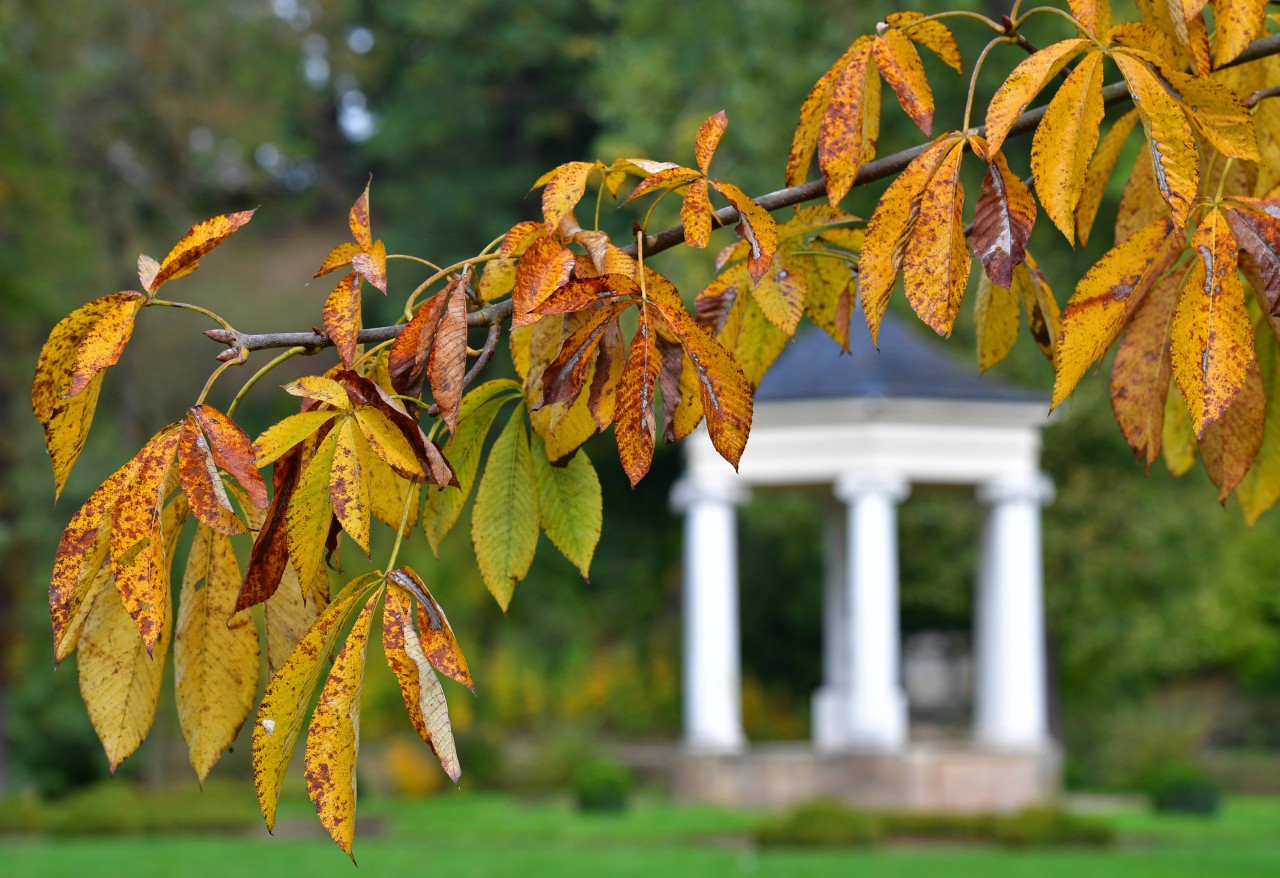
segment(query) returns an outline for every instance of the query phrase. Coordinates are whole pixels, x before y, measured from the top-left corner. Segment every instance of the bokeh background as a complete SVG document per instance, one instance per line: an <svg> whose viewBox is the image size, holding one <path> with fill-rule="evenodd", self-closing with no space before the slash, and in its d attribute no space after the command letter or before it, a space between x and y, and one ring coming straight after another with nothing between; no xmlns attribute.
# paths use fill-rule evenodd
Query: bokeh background
<svg viewBox="0 0 1280 878"><path fill-rule="evenodd" d="M171 294L213 308L246 332L318 325L328 285L307 280L330 246L346 238L345 211L372 173L373 228L391 250L446 263L474 253L516 221L537 216L538 198L525 193L542 172L568 159L638 156L689 163L697 125L721 108L731 120L714 172L756 194L778 188L799 105L809 87L851 40L900 3L705 0L694 5L596 0L415 0L60 1L0 2L0 652L0 788L57 797L104 779L107 765L78 698L74 662L52 669L45 595L57 539L70 514L107 473L194 400L218 353L197 316L158 308L144 313L127 354L107 378L91 440L58 506L26 392L41 342L58 318L93 297L136 286L136 254L161 256L189 225L211 214L259 206L254 220ZM1280 513L1248 528L1234 502L1223 509L1199 465L1181 480L1135 463L1110 415L1105 374L1087 378L1045 434L1045 466L1057 484L1058 501L1044 512L1053 730L1064 744L1072 789L1136 790L1169 764L1207 773L1234 789L1280 793ZM464 520L435 562L419 539L407 557L446 608L475 673L479 697L448 688L468 786L550 790L567 783L586 753L608 750L643 765L650 749L676 741L679 717L679 524L666 507L679 449L661 449L649 478L629 490L608 435L587 446L605 485L605 527L588 583L545 543L505 618L488 595L470 559ZM804 738L820 668L820 522L813 498L794 494L746 507L742 591L746 726L754 739ZM921 488L901 509L903 632L945 634L962 649L970 629L977 523L964 493ZM392 678L370 654L361 783L384 792L426 795L445 780L409 727ZM168 693L151 739L121 772L150 786L193 785ZM1031 245L1061 303L1108 236L1077 254L1043 221ZM926 58L938 101L938 130L959 124L967 81ZM1049 390L1052 373L1027 336L996 375ZM366 299L366 325L394 319L402 296L421 278L404 262L392 264L390 300ZM706 254L669 253L662 266L689 295L711 276ZM242 411L251 435L290 409L285 395L261 387ZM916 144L919 134L886 96L881 153ZM981 79L978 108L1021 54L1002 46ZM974 362L971 303L949 345L956 356ZM247 747L236 746L214 777L247 783ZM970 62L982 29L955 26ZM846 206L868 216L875 191L854 193ZM225 406L239 382L223 378L210 401ZM1099 228L1113 216L1121 178L1100 212ZM625 230L634 215L607 208L610 222ZM1008 4L968 3L989 13Z"/></svg>

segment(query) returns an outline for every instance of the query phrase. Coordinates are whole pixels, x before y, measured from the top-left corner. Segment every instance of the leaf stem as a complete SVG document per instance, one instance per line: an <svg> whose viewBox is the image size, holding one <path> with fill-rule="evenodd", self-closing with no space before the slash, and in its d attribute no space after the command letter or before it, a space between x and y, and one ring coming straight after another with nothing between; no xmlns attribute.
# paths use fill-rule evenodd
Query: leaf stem
<svg viewBox="0 0 1280 878"><path fill-rule="evenodd" d="M599 231L600 227L600 216L602 200L606 182L606 176L604 172L600 173L601 179L597 191L594 214L594 230Z"/></svg>
<svg viewBox="0 0 1280 878"><path fill-rule="evenodd" d="M1227 181L1235 160L1232 156L1227 158L1223 168L1214 197L1213 202L1215 206L1221 202Z"/></svg>
<svg viewBox="0 0 1280 878"><path fill-rule="evenodd" d="M217 323L224 329L235 334L236 331L224 318L212 311L203 307L187 303L152 298L146 304L150 306L161 306L190 311L204 315Z"/></svg>
<svg viewBox="0 0 1280 878"><path fill-rule="evenodd" d="M278 366L297 355L307 353L309 349L303 346L296 346L285 351L267 363L248 379L233 399L226 413L229 418L233 416L241 401L258 381Z"/></svg>
<svg viewBox="0 0 1280 878"><path fill-rule="evenodd" d="M982 14L966 10L950 10L944 12L932 14L902 25L898 28L905 31L930 21L941 20L948 18L961 17L976 20L985 24L1000 34L1005 30L1000 24Z"/></svg>
<svg viewBox="0 0 1280 878"><path fill-rule="evenodd" d="M395 339L393 338L379 343L373 347L368 349L357 358L348 369L354 370L359 364L393 343Z"/></svg>
<svg viewBox="0 0 1280 878"><path fill-rule="evenodd" d="M199 395L195 403L197 406L203 404L206 398L217 378L230 367L243 364L247 358L247 352L240 348L241 356L229 360L222 363L211 373Z"/></svg>
<svg viewBox="0 0 1280 878"><path fill-rule="evenodd" d="M499 258L497 253L482 253L438 270L435 274L423 281L410 295L406 302L403 320L407 322L412 319L417 297L429 287L452 272L473 265ZM494 246L492 242L489 246Z"/></svg>
<svg viewBox="0 0 1280 878"><path fill-rule="evenodd" d="M436 271L440 271L439 266L428 260L413 255L405 254L388 254L386 257L387 260L396 259L403 259L419 263L428 267Z"/></svg>
<svg viewBox="0 0 1280 878"><path fill-rule="evenodd" d="M384 572L384 576L394 568L404 537L411 505L418 486L410 481L406 495L399 524L396 533L396 537Z"/></svg>
<svg viewBox="0 0 1280 878"><path fill-rule="evenodd" d="M975 62L973 68L964 113L963 120L960 131L966 134L970 133L969 128L971 113L979 74L989 52L998 44L1017 42L1014 38L1007 35L1003 35L992 40L985 46Z"/></svg>
<svg viewBox="0 0 1280 878"><path fill-rule="evenodd" d="M1044 6L1034 8L1013 20L1014 30L1019 30L1027 20L1038 14L1045 13L1052 13L1067 20L1094 43L1101 45L1095 34L1086 28L1071 14L1059 8Z"/></svg>

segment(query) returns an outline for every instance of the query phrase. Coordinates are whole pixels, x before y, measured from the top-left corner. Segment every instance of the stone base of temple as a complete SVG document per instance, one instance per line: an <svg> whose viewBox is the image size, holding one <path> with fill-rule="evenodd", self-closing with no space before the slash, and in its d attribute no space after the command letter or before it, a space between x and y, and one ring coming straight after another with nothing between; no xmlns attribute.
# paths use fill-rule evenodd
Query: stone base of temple
<svg viewBox="0 0 1280 878"><path fill-rule="evenodd" d="M1004 812L1051 801L1061 792L1061 756L1056 746L1038 750L1000 750L968 744L915 744L898 754L820 753L806 743L755 745L740 753L720 755L685 751L678 755L673 766L672 792L676 800L739 807L780 808L821 797L841 799L859 807L915 811Z"/></svg>

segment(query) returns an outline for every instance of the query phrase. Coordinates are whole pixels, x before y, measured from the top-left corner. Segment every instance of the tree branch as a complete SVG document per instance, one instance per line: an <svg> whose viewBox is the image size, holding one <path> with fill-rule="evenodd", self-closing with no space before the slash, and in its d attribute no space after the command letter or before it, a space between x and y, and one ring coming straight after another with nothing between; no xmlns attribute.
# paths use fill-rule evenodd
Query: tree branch
<svg viewBox="0 0 1280 878"><path fill-rule="evenodd" d="M313 353L334 344L325 334L316 331L248 334L223 330L208 330L207 336L234 349L241 348L250 352L269 348L302 347ZM859 187L899 173L928 148L928 142L869 162L861 167L852 186ZM772 192L755 199L760 206L770 212L821 198L826 194L825 182L819 179ZM491 326L510 317L513 312L513 301L505 299L468 314L467 321L469 327ZM1280 53L1280 33L1254 40L1237 58L1222 67L1231 67ZM645 255L652 255L684 243L685 231L682 223L645 239ZM1024 112L1010 128L1007 138L1022 136L1032 131L1048 110L1045 105ZM357 339L362 343L378 343L397 337L404 324L363 329ZM1110 106L1127 100L1131 96L1124 81L1108 85L1102 89L1104 104ZM715 218L720 226L730 226L739 220L738 210L726 206L715 213ZM636 245L632 244L620 249L632 256L636 256ZM967 133L984 134L985 126L972 129Z"/></svg>

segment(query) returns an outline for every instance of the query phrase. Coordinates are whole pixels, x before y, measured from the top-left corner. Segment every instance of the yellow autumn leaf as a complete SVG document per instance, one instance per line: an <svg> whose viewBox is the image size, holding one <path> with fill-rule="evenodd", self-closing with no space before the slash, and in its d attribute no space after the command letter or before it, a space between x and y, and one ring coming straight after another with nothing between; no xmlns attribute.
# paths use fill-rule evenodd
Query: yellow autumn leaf
<svg viewBox="0 0 1280 878"><path fill-rule="evenodd" d="M110 531L115 505L121 490L132 480L136 467L136 458L126 463L99 486L73 516L64 530L56 553L54 569L49 591L49 603L54 639L55 661L60 662L74 650L88 610L98 590L110 581L111 567L106 563L110 542Z"/></svg>
<svg viewBox="0 0 1280 878"><path fill-rule="evenodd" d="M1191 247L1198 257L1185 281L1175 314L1172 332L1173 373L1191 414L1192 426L1197 438L1203 439L1206 428L1220 418L1238 394L1254 361L1253 329L1246 307L1244 287L1237 270L1238 248L1222 210L1214 209L1204 217L1192 237Z"/></svg>
<svg viewBox="0 0 1280 878"><path fill-rule="evenodd" d="M911 11L888 13L883 20L891 27L900 29L914 42L926 47L958 74L963 72L962 58L959 47L952 33L943 21L935 19L927 20L924 13Z"/></svg>
<svg viewBox="0 0 1280 878"><path fill-rule="evenodd" d="M1251 468L1237 487L1235 492L1247 523L1252 527L1262 514L1275 505L1280 498L1280 350L1264 318L1255 328L1255 351L1263 382L1266 401L1264 427L1260 446Z"/></svg>
<svg viewBox="0 0 1280 878"><path fill-rule="evenodd" d="M909 302L921 320L941 335L949 335L966 288L970 270L970 255L962 215L964 193L959 178L960 160L964 150L964 141L958 140L941 160L919 199L918 216L906 242L903 258L903 287Z"/></svg>
<svg viewBox="0 0 1280 878"><path fill-rule="evenodd" d="M1219 419L1207 426L1200 441L1200 455L1206 471L1219 493L1219 501L1225 505L1226 500L1243 479L1257 456L1263 438L1266 407L1266 398L1261 375L1256 360L1249 364L1244 380L1235 397Z"/></svg>
<svg viewBox="0 0 1280 878"><path fill-rule="evenodd" d="M1117 348L1112 367L1110 390L1113 412L1124 436L1138 459L1148 467L1160 454L1172 369L1170 353L1170 335L1174 311L1182 283L1182 272L1174 271L1162 278L1138 304L1125 330L1124 338Z"/></svg>
<svg viewBox="0 0 1280 878"><path fill-rule="evenodd" d="M894 91L903 109L926 136L930 136L934 109L934 99L919 55L909 38L899 29L889 28L875 39L873 51L877 67L882 78Z"/></svg>
<svg viewBox="0 0 1280 878"><path fill-rule="evenodd" d="M304 588L292 564L287 564L277 589L264 603L265 629L267 653L267 678L272 679L288 659L299 642L319 616L325 605L313 590Z"/></svg>
<svg viewBox="0 0 1280 878"><path fill-rule="evenodd" d="M584 195L587 179L597 166L594 162L575 161L563 164L544 175L532 187L545 186L542 196L542 209L548 234L554 234L559 230L561 222L570 214Z"/></svg>
<svg viewBox="0 0 1280 878"><path fill-rule="evenodd" d="M1068 397L1090 366L1099 359L1114 342L1132 310L1180 250L1181 242L1176 239L1172 220L1162 216L1105 254L1082 278L1072 295L1062 316L1063 324L1055 359L1055 383L1051 407L1056 408Z"/></svg>
<svg viewBox="0 0 1280 878"><path fill-rule="evenodd" d="M354 408L346 389L342 384L330 377L309 374L281 387L289 394L307 399L311 399L328 404L339 410L348 411Z"/></svg>
<svg viewBox="0 0 1280 878"><path fill-rule="evenodd" d="M1110 179L1126 142L1138 118L1137 110L1131 110L1117 119L1099 143L1087 170L1076 208L1076 233L1081 245L1087 244L1092 227Z"/></svg>
<svg viewBox="0 0 1280 878"><path fill-rule="evenodd" d="M1166 88L1155 66L1158 62L1154 57L1135 50L1117 50L1110 54L1121 70L1140 115L1144 127L1157 190L1169 206L1177 229L1185 227L1199 184L1199 159L1191 127L1182 108Z"/></svg>
<svg viewBox="0 0 1280 878"><path fill-rule="evenodd" d="M360 739L360 718L366 655L371 621L374 609L381 596L381 590L370 597L358 615L328 675L309 725L304 763L307 789L321 823L344 852L351 856L355 827L356 791L356 768Z"/></svg>
<svg viewBox="0 0 1280 878"><path fill-rule="evenodd" d="M951 153L957 142L955 134L947 134L937 140L907 166L883 193L869 222L859 259L857 291L873 342L877 340L879 327L902 261L904 250L903 244L912 232L918 215L917 202L943 158Z"/></svg>
<svg viewBox="0 0 1280 878"><path fill-rule="evenodd" d="M269 682L260 704L253 732L252 750L255 784L261 810L269 832L274 828L281 786L315 689L325 668L330 654L352 613L368 598L369 592L381 583L376 574L367 574L352 581L339 593L305 634L278 672Z"/></svg>
<svg viewBox="0 0 1280 878"><path fill-rule="evenodd" d="M1090 40L1077 38L1058 42L1038 51L1018 64L992 97L987 110L984 133L991 153L999 152L1010 128L1035 97L1070 60L1094 44Z"/></svg>
<svg viewBox="0 0 1280 878"><path fill-rule="evenodd" d="M1189 411L1175 382L1171 382L1164 415L1161 438L1161 451L1167 467L1171 474L1178 478L1183 475L1194 465L1196 458L1196 439L1192 429Z"/></svg>
<svg viewBox="0 0 1280 878"><path fill-rule="evenodd" d="M259 679L259 649L256 625L248 612L232 615L241 583L240 568L229 536L200 525L189 551L180 595L174 650L175 690L179 722L188 747L191 764L202 783L254 708Z"/></svg>
<svg viewBox="0 0 1280 878"><path fill-rule="evenodd" d="M289 558L302 581L309 584L324 573L323 558L333 516L330 489L330 478L339 432L336 428L327 435L304 465L286 512L286 536Z"/></svg>
<svg viewBox="0 0 1280 878"><path fill-rule="evenodd" d="M333 512L347 533L366 554L370 554L369 533L370 523L369 500L369 484L366 466L359 456L357 444L357 427L349 417L333 430L337 437L329 476L329 491Z"/></svg>
<svg viewBox="0 0 1280 878"><path fill-rule="evenodd" d="M260 468L272 463L341 414L336 410L302 412L289 416L274 424L261 434L253 444L256 461L256 465Z"/></svg>
<svg viewBox="0 0 1280 878"><path fill-rule="evenodd" d="M255 213L256 209L213 217L193 226L168 253L147 287L147 291L153 294L166 282L189 274L198 267L200 259L248 222Z"/></svg>
<svg viewBox="0 0 1280 878"><path fill-rule="evenodd" d="M1003 360L1015 344L1019 325L1019 299L1010 289L994 284L986 274L982 273L979 278L975 302L975 318L978 362L980 370L985 371Z"/></svg>
<svg viewBox="0 0 1280 878"><path fill-rule="evenodd" d="M868 80L876 77L875 68L870 64L873 40L867 36L856 41L848 62L833 81L822 117L817 139L817 158L825 181L829 202L833 205L838 204L850 190L862 162L867 134L864 124Z"/></svg>
<svg viewBox="0 0 1280 878"><path fill-rule="evenodd" d="M117 590L109 585L109 567L104 567L100 572L108 581L97 593L88 609L80 637L77 664L81 697L106 754L111 772L136 751L147 735L153 722L161 687L171 628L171 615L164 611L155 643L149 648L122 602ZM187 509L180 496L166 506L161 523L162 545L158 554L171 555Z"/></svg>
<svg viewBox="0 0 1280 878"><path fill-rule="evenodd" d="M1102 54L1090 52L1072 71L1051 101L1034 135L1031 162L1037 193L1046 213L1072 245L1075 239L1074 213L1081 196L1090 159L1099 138L1099 129L1104 113L1102 94Z"/></svg>
<svg viewBox="0 0 1280 878"><path fill-rule="evenodd" d="M1219 68L1238 57L1248 44L1264 33L1266 0L1213 0L1215 30L1213 38L1214 67Z"/></svg>
<svg viewBox="0 0 1280 878"><path fill-rule="evenodd" d="M869 38L861 36L846 51L818 80L807 95L801 107L799 120L788 157L785 174L785 185L795 186L805 182L818 142L824 118L831 96L832 88L856 54L860 54Z"/></svg>
<svg viewBox="0 0 1280 878"><path fill-rule="evenodd" d="M173 464L179 437L179 424L172 424L158 432L135 457L136 466L132 479L122 488L114 509L111 530L111 561L116 587L124 606L137 625L148 649L157 644L162 629L167 628L170 607L169 572L171 557L167 554L162 532L164 500L177 481Z"/></svg>

